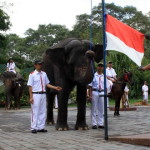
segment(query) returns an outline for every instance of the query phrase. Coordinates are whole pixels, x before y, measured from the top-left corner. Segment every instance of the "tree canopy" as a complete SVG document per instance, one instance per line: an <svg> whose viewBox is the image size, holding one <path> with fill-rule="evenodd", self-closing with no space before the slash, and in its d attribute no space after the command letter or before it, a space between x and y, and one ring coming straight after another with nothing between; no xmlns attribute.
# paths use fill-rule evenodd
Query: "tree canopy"
<svg viewBox="0 0 150 150"><path fill-rule="evenodd" d="M4 55L6 55L6 53L4 49L7 44L6 39L3 33L3 31L5 31L9 29L11 24L10 25L9 16L2 10L2 6L0 6L0 49L1 51L0 56L0 60L2 63L4 59Z"/></svg>
<svg viewBox="0 0 150 150"><path fill-rule="evenodd" d="M57 25L49 23L48 25L39 25L37 30L29 29L25 32L25 36L26 37L22 38L15 34L11 34L7 35L7 46L4 51L5 55L8 55L5 59L10 56L13 56L17 62L19 67L22 68L31 66L34 59L41 58L44 51L49 47L57 43L61 40L65 38L71 37L75 37L85 39L90 39L90 32L92 32L92 42L97 44L98 43L103 43L103 39L102 12L102 7L101 3L97 6L93 7L91 15L87 14L76 15L76 22L73 27L71 31L64 26L60 25ZM140 11L138 11L135 7L131 6L121 7L122 6L117 6L113 3L109 3L111 4L106 4L107 13L113 16L124 23L145 34L147 34L150 30L150 13L144 14ZM150 80L147 72L139 72L135 63L131 61L128 57L123 54L116 52L109 52L107 56L107 60L113 61L114 67L117 71L117 75L120 76L123 70L129 70L133 71L135 84L132 91L132 95L135 96L139 94L136 91L140 90L142 84L145 79L150 84ZM2 11L2 16L0 12L0 30L6 30L10 27L9 16ZM145 65L150 63L150 41L145 40L145 55L142 64ZM91 28L91 19L92 21L92 31ZM1 23L1 18L3 20ZM0 57L2 57L1 55L0 53Z"/></svg>

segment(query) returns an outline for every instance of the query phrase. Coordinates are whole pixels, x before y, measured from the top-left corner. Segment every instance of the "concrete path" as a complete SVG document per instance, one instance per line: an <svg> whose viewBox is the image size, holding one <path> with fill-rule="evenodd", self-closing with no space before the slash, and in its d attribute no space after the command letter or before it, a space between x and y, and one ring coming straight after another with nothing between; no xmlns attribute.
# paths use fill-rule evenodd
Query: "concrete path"
<svg viewBox="0 0 150 150"><path fill-rule="evenodd" d="M71 130L67 131L56 131L54 126L45 126L48 131L47 133L40 133L34 134L30 133L30 109L13 110L5 111L4 109L0 109L0 150L134 150L132 149L141 150L148 150L150 147L122 143L118 141L113 141L117 138L122 139L119 137L137 135L141 134L141 137L146 134L146 135L150 135L150 107L148 106L142 107L138 106L136 111L120 111L121 116L117 117L113 117L113 111L108 110L108 130L109 140L107 141L104 140L104 129L91 129L90 118L90 110L91 109L87 108L87 123L91 130L83 131L78 131L74 130L74 127L76 119L76 115L77 111L76 108L69 108L68 117L68 124ZM57 114L57 110L55 110L55 119ZM149 136L148 137L150 140Z"/></svg>

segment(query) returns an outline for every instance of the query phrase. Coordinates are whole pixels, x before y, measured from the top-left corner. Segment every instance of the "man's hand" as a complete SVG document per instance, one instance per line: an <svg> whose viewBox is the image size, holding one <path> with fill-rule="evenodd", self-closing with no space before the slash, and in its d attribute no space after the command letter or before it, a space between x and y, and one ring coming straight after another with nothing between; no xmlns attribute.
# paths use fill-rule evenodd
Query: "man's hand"
<svg viewBox="0 0 150 150"><path fill-rule="evenodd" d="M34 101L33 98L30 98L29 102L30 100L30 104L33 104Z"/></svg>
<svg viewBox="0 0 150 150"><path fill-rule="evenodd" d="M138 69L138 70L143 71L144 71L143 67L141 65Z"/></svg>
<svg viewBox="0 0 150 150"><path fill-rule="evenodd" d="M111 78L110 80L114 83L115 81L116 83L116 80Z"/></svg>
<svg viewBox="0 0 150 150"><path fill-rule="evenodd" d="M62 88L58 86L57 86L54 88L58 91L62 90Z"/></svg>

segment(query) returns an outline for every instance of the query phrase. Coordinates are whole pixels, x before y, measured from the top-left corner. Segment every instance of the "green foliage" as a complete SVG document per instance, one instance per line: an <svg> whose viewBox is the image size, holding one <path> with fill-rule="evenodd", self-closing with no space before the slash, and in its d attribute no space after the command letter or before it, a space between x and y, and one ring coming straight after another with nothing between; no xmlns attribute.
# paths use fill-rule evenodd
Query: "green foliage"
<svg viewBox="0 0 150 150"><path fill-rule="evenodd" d="M69 97L70 100L71 105L72 104L76 104L76 93L77 91L76 86L70 94L70 99Z"/></svg>
<svg viewBox="0 0 150 150"><path fill-rule="evenodd" d="M10 25L9 17L0 7L0 31L5 31L9 29L11 24ZM5 49L6 44L6 40L4 35L1 33L0 34L0 49L1 51L4 47Z"/></svg>
<svg viewBox="0 0 150 150"><path fill-rule="evenodd" d="M27 30L25 34L27 36L25 40L27 52L29 54L30 58L34 59L41 58L45 50L54 44L63 39L67 37L69 33L69 31L65 26L59 25L55 25L49 24L47 25L39 25L38 29L36 30L31 29ZM38 57L37 55L38 52Z"/></svg>
<svg viewBox="0 0 150 150"><path fill-rule="evenodd" d="M141 86L143 85L143 81L146 80L149 84L150 82L149 75L149 72L140 72L137 68L136 64L125 55L118 52L113 51L109 51L107 58L107 60L109 60L113 61L113 65L117 73L117 76L120 77L123 73L124 70L130 70L133 74L134 86L131 87L131 93L130 91L131 97L141 96ZM123 7L114 5L114 3L109 3L111 4L106 4L106 7L107 13L113 16L124 23L125 23L137 30L145 34L149 32L150 30L150 14L145 15L140 11L136 11L138 10L134 7L130 6ZM95 43L103 43L102 38L103 40L102 23L102 7L100 3L97 7L96 5L92 10L92 41ZM89 33L90 27L89 29L90 21L90 16L85 14L80 14L82 15L77 16L77 21L75 25L73 30L76 36L81 38L83 37L87 39L90 39L90 31ZM146 40L144 45L145 47L145 56L142 63L144 65L149 64L150 60L150 41Z"/></svg>
<svg viewBox="0 0 150 150"><path fill-rule="evenodd" d="M8 30L11 24L10 25L9 17L1 8L0 11L0 29L1 31L5 31Z"/></svg>
<svg viewBox="0 0 150 150"><path fill-rule="evenodd" d="M134 83L134 85L132 86L130 86L130 95L132 98L138 96L142 95L141 94L141 88L143 84L144 81L148 81L146 82L150 83L149 75L148 77L149 72L143 72L139 71L137 65L125 55L121 53L113 51L109 51L107 58L108 62L110 59L113 63L113 68L115 68L117 75L117 77L120 77L123 73L125 71L131 71L133 74L133 78L132 76Z"/></svg>
<svg viewBox="0 0 150 150"><path fill-rule="evenodd" d="M5 64L10 56L14 59L17 66L20 70L21 74L27 79L29 74L33 68L33 61L38 58L42 58L42 55L45 50L51 46L59 42L59 41L68 37L75 37L85 39L90 39L90 33L92 33L92 42L97 44L98 43L103 44L103 37L102 14L102 7L101 3L97 6L93 7L92 11L92 15L83 14L76 16L76 22L74 26L72 31L69 31L65 26L59 25L54 25L50 23L47 25L39 25L37 30L29 29L25 32L26 37L22 38L15 34L10 34L5 37L0 35L0 51L1 49L0 58L0 63ZM141 11L137 11L136 7L129 6L123 7L114 5L114 3L109 3L111 4L106 4L107 13L113 16L119 20L125 23L139 31L145 34L150 31L150 11L148 14L144 15ZM108 53L107 59L112 61L118 77L122 75L123 70L129 70L133 72L134 86L131 87L130 93L132 97L140 96L141 87L145 79L150 84L149 72L140 72L134 62L133 62L125 55L118 52L113 51ZM10 26L9 17L1 9L0 18L6 21L6 22L0 20L0 30L7 30ZM145 53L144 58L142 64L143 66L150 63L150 40L145 40ZM75 102L76 93L74 89L70 96L71 100ZM91 16L92 18L92 31L90 26L91 21Z"/></svg>

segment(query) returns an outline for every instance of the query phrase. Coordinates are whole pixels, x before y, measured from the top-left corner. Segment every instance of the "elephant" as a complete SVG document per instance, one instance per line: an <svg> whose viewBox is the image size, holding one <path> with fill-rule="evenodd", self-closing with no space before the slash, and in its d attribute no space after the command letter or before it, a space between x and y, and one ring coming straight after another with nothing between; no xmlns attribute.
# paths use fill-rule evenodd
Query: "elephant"
<svg viewBox="0 0 150 150"><path fill-rule="evenodd" d="M53 85L62 87L62 90L57 93L57 92L51 89L47 89L47 124L54 124L53 109L54 98L56 94L58 98L58 113L56 126L56 130L69 130L69 127L67 123L67 118L68 114L67 109L69 96L74 87L76 86L77 90L77 95L76 99L77 103L77 117L75 127L76 130L87 130L88 128L87 124L86 123L86 101L87 85L92 81L94 74L94 59L97 63L102 60L103 56L103 46L98 44L97 45L91 44L93 43L88 40L84 40L76 38L68 38L63 40L46 50L43 56L43 66L42 70L46 72L51 84Z"/></svg>
<svg viewBox="0 0 150 150"><path fill-rule="evenodd" d="M8 71L4 72L1 76L1 80L2 79L4 84L6 97L5 109L11 109L11 103L12 105L11 98L12 96L14 99L14 108L16 109L20 109L20 99L23 93L24 88L25 84L24 85L25 81L18 72L16 75L14 72L9 72Z"/></svg>

